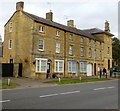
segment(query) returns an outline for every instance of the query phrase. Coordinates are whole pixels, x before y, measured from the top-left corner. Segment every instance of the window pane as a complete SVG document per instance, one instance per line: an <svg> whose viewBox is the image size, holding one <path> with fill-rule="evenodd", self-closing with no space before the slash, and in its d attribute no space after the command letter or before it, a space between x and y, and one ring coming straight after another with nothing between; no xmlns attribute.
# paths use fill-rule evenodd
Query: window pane
<svg viewBox="0 0 120 111"><path fill-rule="evenodd" d="M58 72L58 61L56 61L55 64L55 71Z"/></svg>
<svg viewBox="0 0 120 111"><path fill-rule="evenodd" d="M9 27L9 32L12 32L12 22L10 22Z"/></svg>
<svg viewBox="0 0 120 111"><path fill-rule="evenodd" d="M60 43L56 43L56 53L60 53Z"/></svg>
<svg viewBox="0 0 120 111"><path fill-rule="evenodd" d="M69 36L70 41L71 40L73 39L73 35L71 33Z"/></svg>
<svg viewBox="0 0 120 111"><path fill-rule="evenodd" d="M41 60L41 72L45 72L47 67L46 66L46 60Z"/></svg>
<svg viewBox="0 0 120 111"><path fill-rule="evenodd" d="M39 49L44 50L44 40L39 40Z"/></svg>
<svg viewBox="0 0 120 111"><path fill-rule="evenodd" d="M61 62L63 61L59 62L59 71L62 72L63 70L63 62Z"/></svg>
<svg viewBox="0 0 120 111"><path fill-rule="evenodd" d="M81 72L85 73L87 69L85 68L87 68L86 63L87 62L80 62L80 72Z"/></svg>
<svg viewBox="0 0 120 111"><path fill-rule="evenodd" d="M73 46L71 44L69 47L69 54L72 55L73 55Z"/></svg>
<svg viewBox="0 0 120 111"><path fill-rule="evenodd" d="M72 71L71 62L72 61L68 61L68 72L71 72Z"/></svg>
<svg viewBox="0 0 120 111"><path fill-rule="evenodd" d="M37 60L37 64L36 62L37 68L37 72L40 72L40 60Z"/></svg>
<svg viewBox="0 0 120 111"><path fill-rule="evenodd" d="M40 26L40 30L39 28L40 32L44 32L45 31L45 27L44 26Z"/></svg>

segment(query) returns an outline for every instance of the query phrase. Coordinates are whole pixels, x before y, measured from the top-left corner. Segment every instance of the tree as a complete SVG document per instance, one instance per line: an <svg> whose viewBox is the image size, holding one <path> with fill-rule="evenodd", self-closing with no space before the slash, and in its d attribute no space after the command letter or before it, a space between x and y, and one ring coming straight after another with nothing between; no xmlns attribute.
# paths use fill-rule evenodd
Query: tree
<svg viewBox="0 0 120 111"><path fill-rule="evenodd" d="M116 62L117 66L116 68L119 68L120 70L120 40L118 38L114 37L113 39L112 37L112 53L113 61ZM115 67L114 65L112 66Z"/></svg>

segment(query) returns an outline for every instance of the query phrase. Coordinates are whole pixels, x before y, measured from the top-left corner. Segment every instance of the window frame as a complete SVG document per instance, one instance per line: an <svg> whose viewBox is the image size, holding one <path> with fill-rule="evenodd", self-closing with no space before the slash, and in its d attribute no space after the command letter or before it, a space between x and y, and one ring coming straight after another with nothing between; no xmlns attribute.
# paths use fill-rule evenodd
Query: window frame
<svg viewBox="0 0 120 111"><path fill-rule="evenodd" d="M39 51L44 51L44 43L44 39L39 39L38 48ZM42 44L40 44L40 41L43 41ZM40 47L42 46L43 48L41 50Z"/></svg>
<svg viewBox="0 0 120 111"><path fill-rule="evenodd" d="M84 47L80 47L80 56L83 57L84 55ZM83 49L83 50L82 51L82 49Z"/></svg>
<svg viewBox="0 0 120 111"><path fill-rule="evenodd" d="M107 54L110 55L110 47L108 47L108 49Z"/></svg>
<svg viewBox="0 0 120 111"><path fill-rule="evenodd" d="M58 30L56 30L56 35L57 37L60 36L60 31Z"/></svg>
<svg viewBox="0 0 120 111"><path fill-rule="evenodd" d="M45 26L40 25L39 28L39 32L44 33L45 31Z"/></svg>
<svg viewBox="0 0 120 111"><path fill-rule="evenodd" d="M12 49L12 40L10 38L8 45L8 49Z"/></svg>
<svg viewBox="0 0 120 111"><path fill-rule="evenodd" d="M47 59L43 58L36 58L36 73L47 73ZM40 61L45 61L45 66L42 66L42 62ZM41 67L45 67L45 68L44 72L42 69L44 69ZM38 63L39 60L39 65ZM39 70L38 71L38 69L39 69Z"/></svg>
<svg viewBox="0 0 120 111"><path fill-rule="evenodd" d="M69 45L69 55L73 55L73 45Z"/></svg>
<svg viewBox="0 0 120 111"><path fill-rule="evenodd" d="M97 56L96 53L97 55L96 51L98 50L94 49L94 59L98 58L97 57Z"/></svg>
<svg viewBox="0 0 120 111"><path fill-rule="evenodd" d="M87 62L81 61L80 64L80 72L82 73L86 73L87 71Z"/></svg>
<svg viewBox="0 0 120 111"><path fill-rule="evenodd" d="M82 37L80 37L80 42L83 43L84 43L84 38Z"/></svg>
<svg viewBox="0 0 120 111"><path fill-rule="evenodd" d="M69 34L69 40L73 40L73 34Z"/></svg>
<svg viewBox="0 0 120 111"><path fill-rule="evenodd" d="M68 72L71 73L76 73L76 70L77 66L75 65L77 65L76 61L72 60L69 60L68 63Z"/></svg>
<svg viewBox="0 0 120 111"><path fill-rule="evenodd" d="M90 47L88 50L88 54L89 58L92 57L92 49Z"/></svg>
<svg viewBox="0 0 120 111"><path fill-rule="evenodd" d="M13 23L11 21L9 24L9 32L12 32L13 30Z"/></svg>
<svg viewBox="0 0 120 111"><path fill-rule="evenodd" d="M55 60L54 63L55 63L54 68L54 72L57 73L63 73L64 71L64 60ZM60 70L61 66L60 68L60 62L62 62L62 70ZM56 64L57 62L57 66ZM57 69L57 70L56 71L56 69Z"/></svg>
<svg viewBox="0 0 120 111"><path fill-rule="evenodd" d="M60 43L56 43L56 53L60 53Z"/></svg>

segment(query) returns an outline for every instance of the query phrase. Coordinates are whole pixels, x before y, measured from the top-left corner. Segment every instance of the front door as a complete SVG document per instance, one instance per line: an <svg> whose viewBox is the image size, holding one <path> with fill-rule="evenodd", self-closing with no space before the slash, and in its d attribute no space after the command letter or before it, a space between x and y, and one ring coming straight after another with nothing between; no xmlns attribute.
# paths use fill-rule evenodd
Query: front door
<svg viewBox="0 0 120 111"><path fill-rule="evenodd" d="M87 64L87 76L92 76L92 64L88 63L90 64Z"/></svg>
<svg viewBox="0 0 120 111"><path fill-rule="evenodd" d="M94 75L96 75L96 63L94 63Z"/></svg>
<svg viewBox="0 0 120 111"><path fill-rule="evenodd" d="M50 74L50 62L48 62L47 65L47 77L45 78L48 78Z"/></svg>

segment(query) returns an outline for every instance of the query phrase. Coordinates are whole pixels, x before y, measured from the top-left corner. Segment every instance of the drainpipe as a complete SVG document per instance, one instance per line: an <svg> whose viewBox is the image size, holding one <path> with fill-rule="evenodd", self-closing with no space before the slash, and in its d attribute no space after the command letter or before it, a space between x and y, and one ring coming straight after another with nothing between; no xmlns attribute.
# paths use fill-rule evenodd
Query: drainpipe
<svg viewBox="0 0 120 111"><path fill-rule="evenodd" d="M64 77L66 76L65 73L66 67L65 66L66 66L65 62L66 64L66 31L64 31Z"/></svg>

